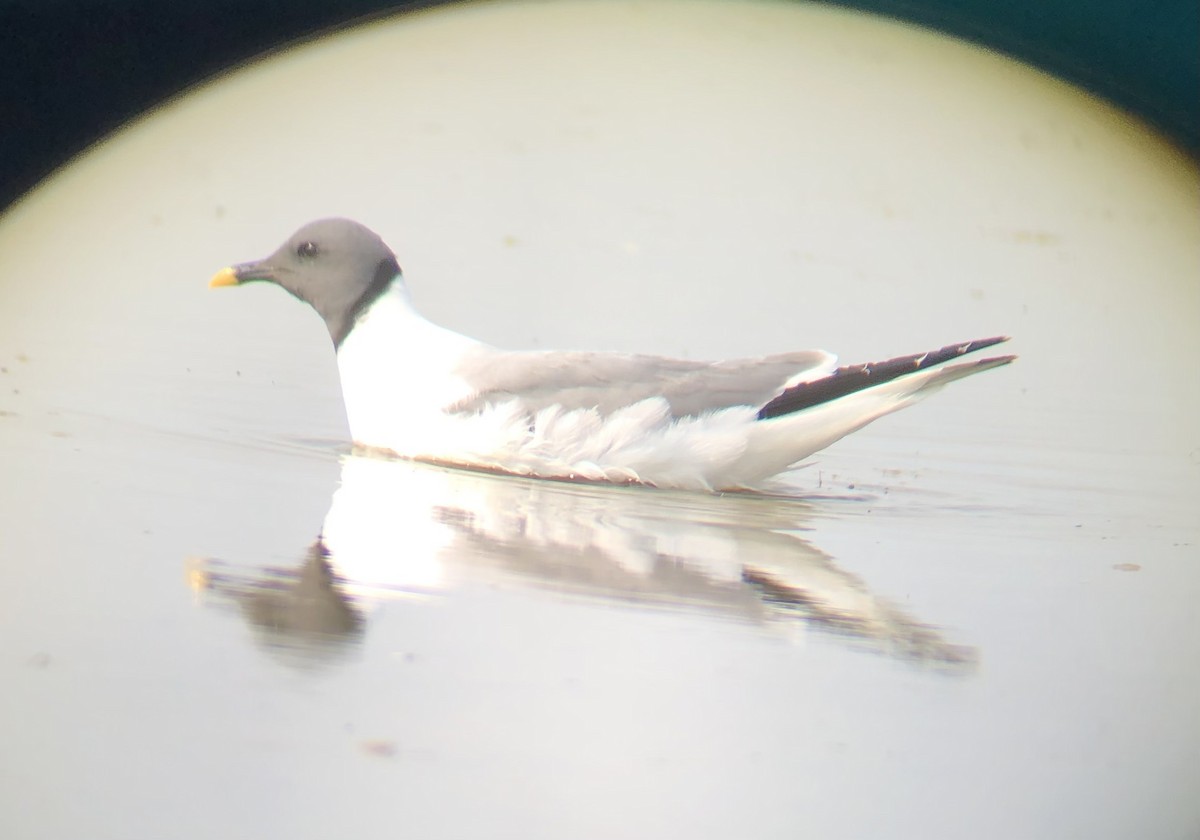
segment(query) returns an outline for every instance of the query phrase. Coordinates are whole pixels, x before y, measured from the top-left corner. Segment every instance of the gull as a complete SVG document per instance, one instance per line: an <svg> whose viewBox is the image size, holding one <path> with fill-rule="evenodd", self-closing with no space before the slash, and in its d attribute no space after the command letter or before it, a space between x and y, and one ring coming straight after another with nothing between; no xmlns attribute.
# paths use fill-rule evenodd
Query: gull
<svg viewBox="0 0 1200 840"><path fill-rule="evenodd" d="M953 380L1010 363L1016 356L1006 355L955 363L961 356L1007 341L1005 336L974 340L880 362L838 367L836 357L820 349L722 361L703 361L615 352L502 350L433 323L416 311L395 255L378 234L349 219L331 218L305 224L269 257L224 268L211 278L211 288L269 281L311 306L323 319L333 343L353 443L409 459L533 477L714 491L762 489L781 473L873 420L916 402Z"/></svg>

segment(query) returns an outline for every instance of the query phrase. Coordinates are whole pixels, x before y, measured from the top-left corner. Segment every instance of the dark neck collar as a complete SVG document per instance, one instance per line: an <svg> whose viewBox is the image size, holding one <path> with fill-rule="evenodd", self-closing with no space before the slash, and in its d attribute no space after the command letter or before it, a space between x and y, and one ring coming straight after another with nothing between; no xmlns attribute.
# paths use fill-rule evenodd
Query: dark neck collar
<svg viewBox="0 0 1200 840"><path fill-rule="evenodd" d="M388 257L377 265L373 278L360 296L341 312L333 313L321 312L329 330L335 349L339 349L346 338L353 329L361 315L390 287L393 281L401 277L402 272L394 257Z"/></svg>

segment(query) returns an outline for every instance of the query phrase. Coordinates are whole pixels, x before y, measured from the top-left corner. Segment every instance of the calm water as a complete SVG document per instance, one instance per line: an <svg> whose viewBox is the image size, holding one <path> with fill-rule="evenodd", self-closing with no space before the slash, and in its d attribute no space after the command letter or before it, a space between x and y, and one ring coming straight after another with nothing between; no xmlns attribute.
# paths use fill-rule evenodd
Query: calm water
<svg viewBox="0 0 1200 840"><path fill-rule="evenodd" d="M1200 412L1197 170L1141 128L1057 83L964 46L867 18L796 4L563 4L471 7L414 16L307 48L218 83L129 129L52 180L0 222L0 531L5 585L0 592L0 825L10 837L800 837L1194 837L1198 831L1200 522ZM205 290L215 268L268 253L299 221L333 212L362 217L394 243L423 308L447 324L509 346L569 346L724 356L823 345L852 362L996 332L1012 333L1019 364L959 384L842 442L793 476L788 494L715 496L517 480L364 457L349 451L331 352L318 319L276 289Z"/></svg>

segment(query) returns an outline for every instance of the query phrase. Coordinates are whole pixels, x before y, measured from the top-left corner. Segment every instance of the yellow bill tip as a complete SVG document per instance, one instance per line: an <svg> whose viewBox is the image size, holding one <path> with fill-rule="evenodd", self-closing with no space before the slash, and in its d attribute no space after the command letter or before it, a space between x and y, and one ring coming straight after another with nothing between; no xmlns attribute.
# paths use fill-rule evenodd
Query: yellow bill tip
<svg viewBox="0 0 1200 840"><path fill-rule="evenodd" d="M209 282L209 288L213 288L237 285L239 282L236 272L232 267L226 267L216 273Z"/></svg>

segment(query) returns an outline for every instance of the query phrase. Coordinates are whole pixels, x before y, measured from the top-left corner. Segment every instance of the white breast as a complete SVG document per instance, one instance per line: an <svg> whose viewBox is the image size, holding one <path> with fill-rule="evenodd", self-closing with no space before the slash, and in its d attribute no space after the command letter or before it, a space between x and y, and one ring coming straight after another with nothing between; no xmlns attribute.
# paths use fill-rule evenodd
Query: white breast
<svg viewBox="0 0 1200 840"><path fill-rule="evenodd" d="M444 408L472 396L472 390L454 371L460 356L481 343L428 322L414 310L403 282L397 282L362 315L339 349L337 358L348 419L354 441L364 445L385 448L407 457L424 457L441 448L439 441L444 429Z"/></svg>

